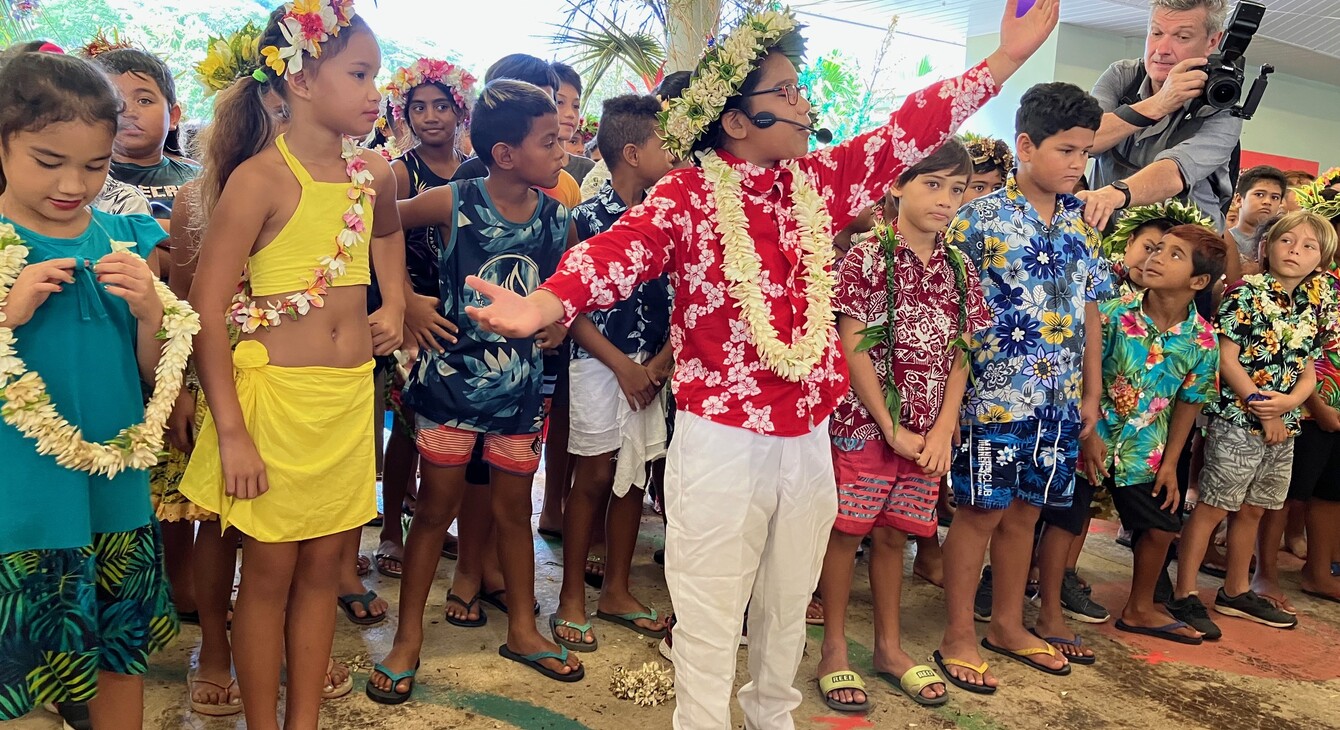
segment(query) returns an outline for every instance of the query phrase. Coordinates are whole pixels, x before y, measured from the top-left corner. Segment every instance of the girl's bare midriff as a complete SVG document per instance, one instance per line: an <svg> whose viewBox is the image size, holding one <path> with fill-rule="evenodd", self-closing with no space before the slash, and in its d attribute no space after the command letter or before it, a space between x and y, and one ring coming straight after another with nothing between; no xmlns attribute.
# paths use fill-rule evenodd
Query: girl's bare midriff
<svg viewBox="0 0 1340 730"><path fill-rule="evenodd" d="M367 318L367 286L331 287L324 299L324 307L314 308L294 321L284 316L278 326L241 336L241 340L255 340L267 347L270 364L283 367L322 366L340 368L356 367L370 360L373 354L371 332ZM258 302L283 301L286 293L256 298Z"/></svg>

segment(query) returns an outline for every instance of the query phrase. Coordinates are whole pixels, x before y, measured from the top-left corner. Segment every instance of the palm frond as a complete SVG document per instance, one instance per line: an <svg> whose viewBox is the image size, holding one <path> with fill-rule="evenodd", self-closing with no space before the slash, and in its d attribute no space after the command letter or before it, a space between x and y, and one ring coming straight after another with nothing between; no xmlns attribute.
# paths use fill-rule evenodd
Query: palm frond
<svg viewBox="0 0 1340 730"><path fill-rule="evenodd" d="M581 28L563 27L550 39L556 44L568 50L570 60L580 71L589 90L595 88L607 72L616 65L623 65L643 79L655 78L660 72L667 57L663 41L649 33L636 31L627 31L612 22L596 21L595 27Z"/></svg>

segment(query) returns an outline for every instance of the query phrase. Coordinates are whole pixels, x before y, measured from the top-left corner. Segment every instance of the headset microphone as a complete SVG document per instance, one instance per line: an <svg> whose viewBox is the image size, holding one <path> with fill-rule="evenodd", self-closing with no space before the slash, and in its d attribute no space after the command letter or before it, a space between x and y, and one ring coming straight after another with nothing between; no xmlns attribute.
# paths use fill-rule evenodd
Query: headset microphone
<svg viewBox="0 0 1340 730"><path fill-rule="evenodd" d="M779 122L807 130L814 136L819 144L829 144L833 138L832 132L825 128L818 128L790 120L779 118L771 112L760 112L752 116L747 117L754 126L761 128L768 128Z"/></svg>

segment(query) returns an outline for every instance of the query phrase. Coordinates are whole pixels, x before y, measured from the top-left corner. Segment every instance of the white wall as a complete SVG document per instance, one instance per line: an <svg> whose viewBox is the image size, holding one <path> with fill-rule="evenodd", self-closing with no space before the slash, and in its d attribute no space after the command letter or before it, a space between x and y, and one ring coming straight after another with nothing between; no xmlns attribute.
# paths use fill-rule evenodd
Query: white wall
<svg viewBox="0 0 1340 730"><path fill-rule="evenodd" d="M1340 164L1340 88L1281 73L1272 74L1269 87L1254 119L1245 123L1242 141L1245 150L1319 161L1322 170ZM1059 30L1007 85L1003 93L969 121L966 127L972 131L1013 139L1013 112L1022 93L1034 83L1052 80L1067 81L1088 90L1113 60L1140 57L1143 50L1143 37L1128 38L1063 23ZM997 34L968 37L966 48L969 62L974 62L992 51L998 42Z"/></svg>

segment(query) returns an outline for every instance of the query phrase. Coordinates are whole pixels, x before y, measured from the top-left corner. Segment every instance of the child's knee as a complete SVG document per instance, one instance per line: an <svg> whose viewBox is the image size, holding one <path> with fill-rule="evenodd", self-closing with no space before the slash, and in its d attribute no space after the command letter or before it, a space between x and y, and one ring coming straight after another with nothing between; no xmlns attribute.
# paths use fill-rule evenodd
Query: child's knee
<svg viewBox="0 0 1340 730"><path fill-rule="evenodd" d="M907 540L907 535L901 531L888 527L876 527L872 534L873 548L878 552L895 552L900 553L904 550Z"/></svg>
<svg viewBox="0 0 1340 730"><path fill-rule="evenodd" d="M854 555L856 550L864 539L863 535L847 533L833 527L830 533L829 544L829 549L837 551L845 554L848 550Z"/></svg>
<svg viewBox="0 0 1340 730"><path fill-rule="evenodd" d="M1250 523L1258 523L1266 512L1265 508L1255 505L1244 503L1239 509L1234 519Z"/></svg>

